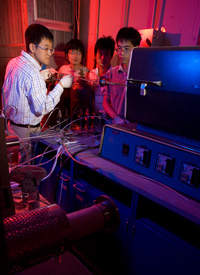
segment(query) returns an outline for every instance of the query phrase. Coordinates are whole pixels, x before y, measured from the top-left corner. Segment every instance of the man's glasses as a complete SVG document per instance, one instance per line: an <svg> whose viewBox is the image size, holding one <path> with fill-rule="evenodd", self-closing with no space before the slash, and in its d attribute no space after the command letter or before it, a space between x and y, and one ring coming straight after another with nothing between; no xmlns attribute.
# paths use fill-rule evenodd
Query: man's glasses
<svg viewBox="0 0 200 275"><path fill-rule="evenodd" d="M68 53L72 55L76 55L74 54L78 55L81 55L83 53L81 51L77 50L69 50L69 52Z"/></svg>
<svg viewBox="0 0 200 275"><path fill-rule="evenodd" d="M40 48L46 52L47 53L54 54L55 50L56 49L51 48L53 49L49 48L45 48L40 46L36 44L35 45L35 46Z"/></svg>
<svg viewBox="0 0 200 275"><path fill-rule="evenodd" d="M116 49L117 53L121 53L122 51L126 54L130 52L132 49L132 47L128 47L130 46L126 47L117 47Z"/></svg>

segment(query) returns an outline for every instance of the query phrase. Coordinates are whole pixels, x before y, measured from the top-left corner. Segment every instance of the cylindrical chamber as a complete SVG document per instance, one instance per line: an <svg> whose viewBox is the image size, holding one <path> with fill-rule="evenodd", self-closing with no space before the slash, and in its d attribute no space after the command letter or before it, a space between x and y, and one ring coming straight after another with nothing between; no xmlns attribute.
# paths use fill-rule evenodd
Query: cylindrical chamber
<svg viewBox="0 0 200 275"><path fill-rule="evenodd" d="M118 210L113 201L108 196L100 196L95 202L93 206L66 215L65 211L57 205L52 205L20 214L5 218L4 221L6 244L8 253L8 258L9 274L13 274L52 257L58 257L64 251L68 250L71 246L72 241L73 241L104 229L109 230L117 229L116 228L119 224L119 215Z"/></svg>
<svg viewBox="0 0 200 275"><path fill-rule="evenodd" d="M87 108L89 110L89 114L92 114L94 109L94 92L90 85L89 85L83 80L78 80L78 81L74 83L70 91L70 106L71 116L76 118L78 116L84 116L86 113Z"/></svg>
<svg viewBox="0 0 200 275"><path fill-rule="evenodd" d="M50 205L50 206L30 211L12 216L4 219L5 232L5 236L7 245L8 255L9 272L12 274L20 271L28 267L52 257L60 255L63 251L63 246L69 236L70 236L71 228L65 212L57 205Z"/></svg>

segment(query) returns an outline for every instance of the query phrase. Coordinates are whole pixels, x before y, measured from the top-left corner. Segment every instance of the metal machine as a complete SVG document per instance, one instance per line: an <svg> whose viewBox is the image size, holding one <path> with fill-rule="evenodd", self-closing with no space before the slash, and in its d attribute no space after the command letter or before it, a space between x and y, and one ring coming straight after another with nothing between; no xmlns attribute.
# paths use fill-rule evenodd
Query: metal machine
<svg viewBox="0 0 200 275"><path fill-rule="evenodd" d="M151 48L142 48L134 49L132 53L127 82L126 107L125 118L132 123L123 126L113 125L106 125L103 132L100 151L101 156L116 162L134 171L135 171L198 201L200 201L200 133L199 129L200 113L199 103L200 101L200 47L153 47ZM138 124L135 128L133 123Z"/></svg>
<svg viewBox="0 0 200 275"><path fill-rule="evenodd" d="M58 257L64 252L70 250L73 241L101 230L115 230L119 225L119 212L114 202L108 196L100 196L95 200L93 205L84 209L68 214L59 206L55 204L51 204L35 209L18 213L15 213L15 208L10 183L10 177L21 184L22 191L30 195L37 190L37 182L46 175L46 170L29 165L15 168L9 176L7 156L5 131L4 122L4 118L0 116L0 137L1 138L0 155L1 159L0 164L0 236L1 243L0 250L0 258L1 274L14 274L24 270L53 257ZM11 144L10 139L7 144ZM25 204L24 198L22 200Z"/></svg>

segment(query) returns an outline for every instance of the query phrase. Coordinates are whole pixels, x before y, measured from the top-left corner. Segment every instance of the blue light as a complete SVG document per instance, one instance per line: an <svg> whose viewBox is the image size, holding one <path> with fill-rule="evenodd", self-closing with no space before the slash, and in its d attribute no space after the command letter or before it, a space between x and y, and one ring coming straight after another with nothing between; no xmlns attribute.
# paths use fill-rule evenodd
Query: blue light
<svg viewBox="0 0 200 275"><path fill-rule="evenodd" d="M139 52L134 51L132 58L132 62L130 71L129 78L132 78L142 80L156 81L161 80L163 85L162 89L170 91L186 93L200 94L200 51L199 47L193 47L191 50L191 47L178 47L180 48L168 47L165 51L165 47L160 48L147 49L137 49L142 51ZM140 64L138 67L134 66L135 63Z"/></svg>

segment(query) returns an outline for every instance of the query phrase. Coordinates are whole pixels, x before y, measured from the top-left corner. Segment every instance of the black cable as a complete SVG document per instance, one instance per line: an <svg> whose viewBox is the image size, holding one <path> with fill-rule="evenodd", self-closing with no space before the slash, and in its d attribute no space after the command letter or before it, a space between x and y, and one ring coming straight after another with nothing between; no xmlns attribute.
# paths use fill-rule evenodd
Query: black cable
<svg viewBox="0 0 200 275"><path fill-rule="evenodd" d="M63 162L62 166L61 166L57 176L55 190L54 196L54 200L56 203L56 198L57 194L59 181L62 171L63 168L69 159L72 159L69 157ZM72 155L73 158L78 154L85 151L92 149L95 149L99 147L99 145L94 146L81 149L74 153Z"/></svg>
<svg viewBox="0 0 200 275"><path fill-rule="evenodd" d="M9 260L8 259L8 250L6 241L5 232L4 224L3 219L3 215L2 211L3 206L1 207L0 208L0 245L0 258L1 274L9 275L8 264ZM0 200L1 202L4 201L3 192L0 192Z"/></svg>
<svg viewBox="0 0 200 275"><path fill-rule="evenodd" d="M79 25L78 19L79 21L78 15L78 11L79 13L78 8L79 4L78 0L75 0L74 3L74 30L73 28L74 32L74 38L78 38L78 23Z"/></svg>

